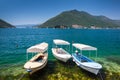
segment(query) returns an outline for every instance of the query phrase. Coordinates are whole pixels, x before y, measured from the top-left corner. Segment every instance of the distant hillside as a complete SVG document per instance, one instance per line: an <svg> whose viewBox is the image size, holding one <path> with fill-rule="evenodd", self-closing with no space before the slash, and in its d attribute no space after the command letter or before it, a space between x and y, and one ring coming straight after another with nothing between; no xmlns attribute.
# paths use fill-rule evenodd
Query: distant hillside
<svg viewBox="0 0 120 80"><path fill-rule="evenodd" d="M66 27L82 27L80 26L85 27L89 27L93 26L102 28L106 28L107 27L111 28L115 27L113 28L120 27L120 25L115 23L116 22L104 16L94 16L88 13L83 11L71 10L72 11L67 11L63 12L60 14L48 20L44 23L38 26L39 27L57 27L61 26Z"/></svg>
<svg viewBox="0 0 120 80"><path fill-rule="evenodd" d="M120 20L114 20L114 22L118 25L120 25Z"/></svg>
<svg viewBox="0 0 120 80"><path fill-rule="evenodd" d="M1 19L0 20L0 28L14 28L16 27L6 22Z"/></svg>

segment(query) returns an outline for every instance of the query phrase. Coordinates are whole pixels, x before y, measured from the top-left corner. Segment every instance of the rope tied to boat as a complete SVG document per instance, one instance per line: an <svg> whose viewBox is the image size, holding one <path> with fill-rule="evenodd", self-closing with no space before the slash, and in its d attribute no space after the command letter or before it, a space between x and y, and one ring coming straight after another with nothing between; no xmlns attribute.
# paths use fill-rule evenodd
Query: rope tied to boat
<svg viewBox="0 0 120 80"><path fill-rule="evenodd" d="M100 79L103 80L104 80L102 75L100 71L98 72L100 76Z"/></svg>
<svg viewBox="0 0 120 80"><path fill-rule="evenodd" d="M20 80L27 74L23 73L25 74L22 74L18 80Z"/></svg>

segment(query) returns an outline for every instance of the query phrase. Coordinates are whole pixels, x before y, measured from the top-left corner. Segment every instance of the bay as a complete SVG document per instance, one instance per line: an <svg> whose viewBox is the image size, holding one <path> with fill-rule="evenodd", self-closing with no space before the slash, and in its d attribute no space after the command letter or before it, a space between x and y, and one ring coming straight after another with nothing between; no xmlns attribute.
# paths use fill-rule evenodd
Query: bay
<svg viewBox="0 0 120 80"><path fill-rule="evenodd" d="M90 29L55 29L49 28L51 29L42 28L38 29L32 28L19 28L21 29L15 28L11 29L7 28L8 29L0 29L0 66L1 68L5 66L7 66L7 67L12 65L23 64L26 62L26 49L29 47L42 42L46 42L49 43L49 60L55 59L52 54L51 49L53 46L53 39L61 39L69 41L71 44L73 41L76 42L81 43L93 46L98 48L98 57L103 57L112 56L112 55L116 56L120 55L120 30L118 29L107 29L109 30L103 29L96 30Z"/></svg>

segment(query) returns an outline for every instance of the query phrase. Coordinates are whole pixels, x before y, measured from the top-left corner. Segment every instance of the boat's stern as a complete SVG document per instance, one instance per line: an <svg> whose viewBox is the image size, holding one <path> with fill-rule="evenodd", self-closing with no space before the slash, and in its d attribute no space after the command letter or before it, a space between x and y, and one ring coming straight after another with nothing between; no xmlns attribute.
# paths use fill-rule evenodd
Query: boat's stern
<svg viewBox="0 0 120 80"><path fill-rule="evenodd" d="M102 67L102 65L98 63L94 62L84 62L80 64L83 64L85 66L96 69L101 69Z"/></svg>
<svg viewBox="0 0 120 80"><path fill-rule="evenodd" d="M94 62L85 62L81 63L81 66L82 68L87 70L91 72L92 73L93 73L97 75L99 71L102 67L102 65L98 63Z"/></svg>

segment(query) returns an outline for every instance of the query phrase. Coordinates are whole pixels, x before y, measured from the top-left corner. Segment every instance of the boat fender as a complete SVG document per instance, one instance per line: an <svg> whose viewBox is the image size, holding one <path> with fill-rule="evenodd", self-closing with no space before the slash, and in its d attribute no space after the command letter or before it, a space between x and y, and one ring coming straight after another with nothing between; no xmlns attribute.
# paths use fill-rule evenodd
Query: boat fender
<svg viewBox="0 0 120 80"><path fill-rule="evenodd" d="M27 70L27 72L32 72L31 68L30 66Z"/></svg>
<svg viewBox="0 0 120 80"><path fill-rule="evenodd" d="M27 69L27 72L32 72L32 70L31 69Z"/></svg>

